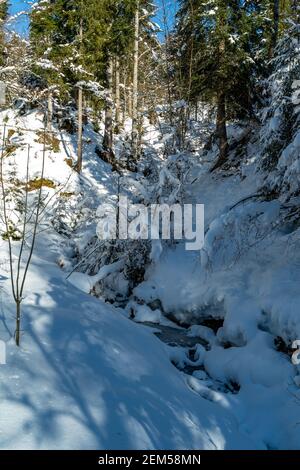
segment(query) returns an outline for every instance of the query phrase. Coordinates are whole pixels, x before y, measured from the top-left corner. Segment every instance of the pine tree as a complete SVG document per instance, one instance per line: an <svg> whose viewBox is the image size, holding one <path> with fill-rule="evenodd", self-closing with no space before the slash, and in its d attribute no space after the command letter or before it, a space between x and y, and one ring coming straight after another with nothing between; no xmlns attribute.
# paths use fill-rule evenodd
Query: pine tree
<svg viewBox="0 0 300 470"><path fill-rule="evenodd" d="M140 36L139 38L140 30L140 4L139 0L137 0L135 15L134 43L133 71L133 93L132 116L132 148L133 156L134 160L137 160L138 154L138 88L139 56L139 46Z"/></svg>
<svg viewBox="0 0 300 470"><path fill-rule="evenodd" d="M8 8L9 4L8 0L1 0L0 3L0 20L4 22L7 17L8 13Z"/></svg>
<svg viewBox="0 0 300 470"><path fill-rule="evenodd" d="M266 6L265 2L248 1L242 3L237 0L182 0L178 16L177 39L177 46L180 52L177 72L182 89L188 90L184 97L189 101L195 102L199 99L212 103L216 108L216 133L219 144L219 158L214 169L226 162L228 154L228 145L226 123L228 118L250 116L253 112L252 106L253 80L258 63L257 59L258 45L263 38Z"/></svg>
<svg viewBox="0 0 300 470"><path fill-rule="evenodd" d="M4 59L5 43L5 38L4 31L3 27L8 15L8 9L9 3L8 5L8 0L1 0L0 5L0 65L3 65L5 61Z"/></svg>
<svg viewBox="0 0 300 470"><path fill-rule="evenodd" d="M145 49L151 50L153 35L153 31L155 31L155 26L151 21L152 16L154 15L155 9L152 3L147 0L136 0L134 19L134 34L133 57L133 69L132 112L132 155L135 162L138 158L139 152L139 144L140 134L139 129L140 125L139 118L139 104L140 74L140 57L145 53Z"/></svg>
<svg viewBox="0 0 300 470"><path fill-rule="evenodd" d="M140 57L148 54L148 50L151 52L155 28L151 21L154 10L154 5L147 0L109 0L91 0L87 3L73 0L42 0L34 7L31 17L30 39L35 57L35 72L45 80L45 85L48 89L57 88L61 102L68 102L78 96L78 111L80 122L82 97L83 92L99 112L101 101L105 112L105 133L103 143L103 149L109 162L114 158L113 147L114 118L118 129L120 122L121 101L120 86L120 71L125 70L127 77L127 88L124 87L123 100L127 97L126 108L131 107L133 120L132 141L133 154L137 157L139 136L139 80L140 72L139 63ZM77 170L81 171L82 161L81 125L79 122L78 151L78 159ZM90 82L99 90L103 87L105 92L92 96ZM139 37L135 40L136 12L139 16ZM114 98L117 104L114 110ZM132 60L134 55L134 49L136 61ZM51 103L51 96L47 102Z"/></svg>
<svg viewBox="0 0 300 470"><path fill-rule="evenodd" d="M79 27L81 19L85 17L84 5L82 1L68 0L42 0L35 4L31 15L30 38L34 55L37 60L37 65L36 70L46 81L48 86L54 84L59 88L61 95L69 95L75 83L81 79L82 73L82 58L80 52L80 42Z"/></svg>
<svg viewBox="0 0 300 470"><path fill-rule="evenodd" d="M293 11L291 9L289 20L289 27L280 39L277 46L274 57L271 63L272 69L268 79L264 82L266 95L266 104L262 114L262 129L260 138L261 152L261 167L269 171L273 171L278 166L278 162L281 156L286 152L284 162L290 164L293 160L298 158L297 152L292 147L291 143L299 130L300 122L299 106L300 102L300 57L299 53L300 41L300 25ZM282 183L282 176L284 165L279 165L281 175L276 180L274 185L274 178L270 189L273 191L278 189ZM297 172L295 172L295 179L298 178ZM287 149L291 150L289 155Z"/></svg>

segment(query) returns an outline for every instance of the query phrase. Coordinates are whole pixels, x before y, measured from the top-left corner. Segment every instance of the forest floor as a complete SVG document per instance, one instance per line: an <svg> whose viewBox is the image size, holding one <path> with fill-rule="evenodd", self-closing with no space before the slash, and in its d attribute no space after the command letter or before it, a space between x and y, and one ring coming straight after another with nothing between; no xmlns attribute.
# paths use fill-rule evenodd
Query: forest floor
<svg viewBox="0 0 300 470"><path fill-rule="evenodd" d="M128 311L86 294L78 276L66 278L73 266L74 247L82 247L95 233L95 223L80 226L69 240L49 220L63 215L65 223L72 223L72 198L79 195L82 212L92 212L100 204L116 194L117 176L93 151L100 137L89 126L86 131L83 175L80 179L70 168L70 160L75 159L75 138L62 132L49 146L46 161L45 178L52 182L45 189L49 202L43 221L27 282L22 311L22 342L20 350L13 343L15 308L11 294L6 240L0 240L0 339L7 342L7 365L0 365L0 449L267 449L300 448L300 398L298 369L292 363L288 347L291 335L300 335L299 307L300 251L295 249L300 233L286 227L274 228L280 212L280 201L251 201L232 206L258 191L263 177L255 172L250 158L242 173L208 173L211 161L203 162L201 148L193 149L193 163L185 189L186 200L205 204L207 236L203 252L187 252L183 243L166 246L159 260L148 268L144 282L135 288L131 304L135 309L135 322L128 318ZM6 180L23 181L28 144L32 146L31 178L33 182L39 175L42 146L38 130L42 128L42 116L35 112L19 118L11 110L8 122L16 132L11 135L12 153L5 157ZM148 149L158 156L161 145L156 129L150 129ZM52 200L65 202L52 207ZM1 113L1 123L7 114Z"/></svg>

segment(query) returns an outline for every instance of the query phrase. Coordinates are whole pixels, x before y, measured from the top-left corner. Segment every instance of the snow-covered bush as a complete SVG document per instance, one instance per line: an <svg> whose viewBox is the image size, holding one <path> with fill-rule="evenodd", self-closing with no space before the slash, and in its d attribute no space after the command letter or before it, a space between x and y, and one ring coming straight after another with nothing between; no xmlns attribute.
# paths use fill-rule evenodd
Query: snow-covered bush
<svg viewBox="0 0 300 470"><path fill-rule="evenodd" d="M158 261L165 245L171 243L168 241L162 242L158 240L111 240L101 241L94 235L83 248L79 250L77 262L79 271L92 276L96 275L103 266L110 265L123 259L124 263L121 271L110 274L95 285L94 294L110 300L124 300L129 298L134 288L144 280L146 271L150 264ZM127 173L121 177L119 185L122 189L122 193L130 192L133 203L147 205L161 203L173 204L182 201L183 195L183 182L190 163L188 158L184 153L169 157L158 166L153 163L151 168L145 159L145 170L133 175ZM59 220L63 227L65 210L62 206ZM69 209L65 212L70 214Z"/></svg>
<svg viewBox="0 0 300 470"><path fill-rule="evenodd" d="M130 295L134 287L144 280L145 271L150 261L150 257L151 243L146 240L115 240L101 241L95 236L89 242L80 253L78 258L79 260L78 270L92 276L96 275L103 266L108 266L118 261L123 260L122 268L119 270L110 274L96 283L93 289L93 294L104 298L111 301L122 301L127 299Z"/></svg>
<svg viewBox="0 0 300 470"><path fill-rule="evenodd" d="M278 44L276 55L272 63L274 70L267 82L269 93L268 105L263 112L262 119L263 123L260 136L261 154L261 167L269 172L266 182L266 192L276 194L284 193L286 198L299 192L300 160L300 79L300 42L299 38L300 28L299 24L293 24L287 33Z"/></svg>
<svg viewBox="0 0 300 470"><path fill-rule="evenodd" d="M247 251L272 234L273 229L278 226L279 218L280 204L275 200L270 202L252 202L240 205L217 218L212 222L206 235L204 248L201 254L202 266L206 268L214 269L230 269Z"/></svg>

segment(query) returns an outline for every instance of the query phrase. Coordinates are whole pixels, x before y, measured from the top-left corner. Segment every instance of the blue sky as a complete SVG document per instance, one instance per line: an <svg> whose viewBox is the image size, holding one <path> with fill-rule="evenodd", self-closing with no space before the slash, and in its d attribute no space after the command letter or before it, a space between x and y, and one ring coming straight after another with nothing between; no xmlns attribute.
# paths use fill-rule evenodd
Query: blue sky
<svg viewBox="0 0 300 470"><path fill-rule="evenodd" d="M165 9L167 13L168 27L171 29L174 23L174 18L177 10L178 2L177 0L164 0L165 2ZM161 24L165 23L164 22L163 10L162 6L163 4L163 0L157 0L153 2L158 5L158 9L157 22Z"/></svg>
<svg viewBox="0 0 300 470"><path fill-rule="evenodd" d="M10 2L10 14L14 15L15 14L21 11L28 10L30 7L30 2L26 0L9 0ZM15 30L19 33L25 35L27 30L28 30L28 20L26 16L22 16L9 27L14 30Z"/></svg>
<svg viewBox="0 0 300 470"><path fill-rule="evenodd" d="M10 11L12 15L18 12L26 9L28 10L32 1L28 0L10 0ZM165 0L166 9L168 14L168 26L171 28L173 24L176 10L177 0ZM26 34L28 27L28 21L25 16L21 16L11 27L11 28L22 34ZM163 19L162 4L163 0L156 0L154 1L158 6L158 14L156 20L159 24L163 24Z"/></svg>

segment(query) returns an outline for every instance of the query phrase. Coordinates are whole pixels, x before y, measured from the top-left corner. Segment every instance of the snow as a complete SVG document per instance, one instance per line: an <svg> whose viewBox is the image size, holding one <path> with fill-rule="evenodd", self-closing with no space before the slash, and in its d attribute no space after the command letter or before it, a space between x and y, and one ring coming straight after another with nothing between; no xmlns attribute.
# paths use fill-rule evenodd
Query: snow
<svg viewBox="0 0 300 470"><path fill-rule="evenodd" d="M136 322L142 322L140 323L146 322L150 322L158 324L161 322L161 314L160 310L156 309L157 310L152 310L148 307L145 305L137 305L137 307L135 311L135 316L134 318Z"/></svg>
<svg viewBox="0 0 300 470"><path fill-rule="evenodd" d="M200 255L186 252L181 244L165 251L156 265L149 268L145 281L134 290L136 297L148 303L157 299L161 301L164 312L183 323L195 322L189 331L190 336L200 336L210 344L209 350L203 352L203 370L195 371L189 381L194 390L209 400L224 399L224 393L216 392L215 383L237 383L241 387L239 393L226 396L228 407L233 409L237 419L243 429L259 439L267 448L282 449L300 448L300 441L295 430L300 417L299 398L299 366L295 367L287 355L275 350L274 337L279 336L289 345L300 336L299 310L300 306L299 285L300 278L299 229L285 230L281 215L281 204L279 200L263 202L254 197L262 182L261 175L252 172L253 163L249 159L249 168L242 169L245 176L231 176L209 175L202 169L203 174L194 180L191 174L192 185L186 196L206 205L206 228L205 246ZM197 323L208 317L225 320L215 335L211 329ZM172 359L182 368L190 362L183 349L173 352ZM298 133L291 145L294 151ZM195 175L200 174L196 166Z"/></svg>
<svg viewBox="0 0 300 470"><path fill-rule="evenodd" d="M54 182L55 188L45 187L43 193L49 203L44 215L43 225L27 281L22 308L22 341L20 350L14 344L14 307L10 290L7 243L1 239L0 288L1 299L0 322L0 339L7 342L7 365L0 365L0 449L300 449L300 435L295 430L300 420L300 370L285 353L276 350L274 339L279 335L287 345L300 338L299 307L300 256L299 244L300 228L290 226L282 218L283 205L280 199L264 201L258 196L266 175L257 172L256 147L249 147L250 156L239 173L228 176L208 173L212 161L204 162L200 151L192 161L184 188L179 189L170 169L162 166L159 183L171 182L176 187L176 197L182 189L184 201L205 204L206 222L205 246L201 253L186 251L183 243L153 243L150 263L143 282L134 288L131 299L123 309L90 295L96 284L123 270L123 260L99 267L93 275L76 270L76 253L82 251L96 234L96 210L99 204L114 199L117 186L117 176L106 163L100 161L93 150L102 138L88 125L85 130L85 154L83 174L81 178L71 169L67 161L76 159L76 137L62 132L58 134L59 150L48 148L46 154L45 177ZM11 139L18 147L3 161L7 183L12 172L19 181L24 182L28 142L31 146L30 179L40 178L42 145L38 131L43 128L42 115L36 111L20 118L13 110L0 113L1 125L8 116L7 126L16 130ZM298 132L280 157L277 170L290 171L296 184L300 134ZM159 326L175 327L196 342L193 347L165 344L156 336ZM148 144L159 162L163 143L156 128L148 126ZM71 236L56 228L57 219L74 228ZM138 192L142 184L132 178L126 191ZM242 135L242 131L233 126L228 135ZM218 324L217 328L202 323L208 319ZM167 163L177 165L179 157L175 155ZM191 326L186 330L171 321ZM149 328L145 323L156 324L157 328ZM275 123L267 124L275 131Z"/></svg>
<svg viewBox="0 0 300 470"><path fill-rule="evenodd" d="M103 266L96 275L92 276L83 273L77 272L72 273L68 279L70 283L83 292L89 294L92 290L96 283L104 279L109 275L117 271L120 271L124 264L122 260L116 262L109 265Z"/></svg>
<svg viewBox="0 0 300 470"><path fill-rule="evenodd" d="M212 345L214 343L215 339L215 335L211 329L205 326L201 325L193 325L189 328L188 335L188 336L193 337L200 337Z"/></svg>
<svg viewBox="0 0 300 470"><path fill-rule="evenodd" d="M261 445L239 431L235 417L224 407L207 402L188 386L185 376L172 365L164 345L148 330L131 321L117 309L87 294L95 282L108 274L113 268L104 266L95 277L73 272L67 281L67 273L60 268L69 249L61 235L48 227L46 235L40 235L27 280L22 309L22 348L17 349L12 338L14 330L14 306L11 295L8 267L7 243L2 239L0 247L2 262L0 267L1 283L1 312L0 337L7 342L7 364L0 367L0 399L0 449L123 449L144 448L148 449L171 448L254 448ZM114 176L105 177L105 165L91 172L92 160L86 162L81 185L65 161L67 155L75 159L71 138L64 134L57 154L47 150L45 170L45 178L52 178L56 185L70 191L85 190L91 205L95 197L106 197L110 185L114 186ZM19 179L24 180L26 160L25 146L29 141L37 158L33 157L30 178L39 176L42 144L36 141L36 131L42 127L42 117L36 112L23 119L7 112L9 125L22 128L20 135L21 145L5 162L5 172L16 171ZM137 321L156 321L161 314L158 310L149 317L149 310L145 307L137 312ZM77 241L82 243L87 236L79 231ZM47 187L46 192L57 197L55 191Z"/></svg>
<svg viewBox="0 0 300 470"><path fill-rule="evenodd" d="M47 262L36 255L27 285L27 295L24 301L24 335L22 349L18 351L11 340L8 344L8 354L7 365L0 368L1 392L0 412L2 417L0 425L1 449L64 449L203 448L253 448L256 444L239 430L235 419L224 407L208 403L187 387L184 376L172 366L162 344L152 334L120 315L116 309L71 287L55 263ZM9 279L2 283L2 298L6 306L2 319L1 336L8 337L13 328L13 307L9 294Z"/></svg>

